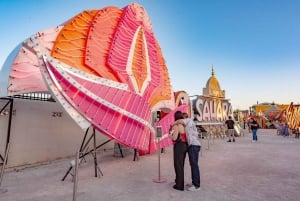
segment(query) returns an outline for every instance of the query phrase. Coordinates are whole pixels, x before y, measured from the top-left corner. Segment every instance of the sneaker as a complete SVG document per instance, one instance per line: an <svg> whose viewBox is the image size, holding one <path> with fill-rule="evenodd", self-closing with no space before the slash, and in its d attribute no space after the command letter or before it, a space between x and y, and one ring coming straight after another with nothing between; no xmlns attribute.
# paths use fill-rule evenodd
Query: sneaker
<svg viewBox="0 0 300 201"><path fill-rule="evenodd" d="M231 142L231 140L229 140L226 142Z"/></svg>
<svg viewBox="0 0 300 201"><path fill-rule="evenodd" d="M189 190L187 191L199 191L200 189L200 187L196 187L193 185L187 189Z"/></svg>
<svg viewBox="0 0 300 201"><path fill-rule="evenodd" d="M194 185L191 183L186 184L187 187L192 187Z"/></svg>

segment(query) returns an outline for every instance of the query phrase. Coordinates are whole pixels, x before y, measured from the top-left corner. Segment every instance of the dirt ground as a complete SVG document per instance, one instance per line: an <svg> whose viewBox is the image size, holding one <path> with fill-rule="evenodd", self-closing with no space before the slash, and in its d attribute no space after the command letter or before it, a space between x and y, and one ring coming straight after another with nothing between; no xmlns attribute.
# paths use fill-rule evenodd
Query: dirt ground
<svg viewBox="0 0 300 201"><path fill-rule="evenodd" d="M202 140L202 152L200 157L201 185L201 190L197 192L183 191L177 191L172 188L174 177L174 171L172 157L172 147L168 147L160 156L160 178L167 182L157 183L152 181L159 178L158 169L158 153L139 157L138 161L133 161L133 153L127 153L124 158L114 157L113 150L97 153L97 160L103 176L95 177L93 158L91 155L86 156L86 161L80 164L78 172L78 179L76 196L74 196L72 176L68 175L64 181L61 180L70 166L71 158L36 166L5 171L0 190L0 201L70 201L74 198L79 201L155 201L160 200L175 201L179 200L184 201L194 200L209 201L298 201L300 196L300 140L292 137L287 138L276 135L276 130L270 130L259 129L258 134L258 142L251 142L251 134L246 132L245 136L238 137L235 142L227 143L226 139ZM185 167L185 183L191 183L190 167L187 157Z"/></svg>

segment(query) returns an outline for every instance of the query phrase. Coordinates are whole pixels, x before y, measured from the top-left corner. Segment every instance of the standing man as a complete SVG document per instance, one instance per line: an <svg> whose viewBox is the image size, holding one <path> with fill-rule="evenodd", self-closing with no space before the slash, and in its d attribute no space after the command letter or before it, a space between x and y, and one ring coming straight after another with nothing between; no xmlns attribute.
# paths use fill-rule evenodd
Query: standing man
<svg viewBox="0 0 300 201"><path fill-rule="evenodd" d="M227 120L225 122L226 125L228 130L228 134L229 140L226 142L235 142L235 138L234 133L235 135L234 126L235 122L233 121L231 116L229 116ZM232 141L231 139L232 137Z"/></svg>
<svg viewBox="0 0 300 201"><path fill-rule="evenodd" d="M252 133L252 140L253 142L257 142L257 130L259 126L257 122L254 118L251 118L250 121L250 126Z"/></svg>

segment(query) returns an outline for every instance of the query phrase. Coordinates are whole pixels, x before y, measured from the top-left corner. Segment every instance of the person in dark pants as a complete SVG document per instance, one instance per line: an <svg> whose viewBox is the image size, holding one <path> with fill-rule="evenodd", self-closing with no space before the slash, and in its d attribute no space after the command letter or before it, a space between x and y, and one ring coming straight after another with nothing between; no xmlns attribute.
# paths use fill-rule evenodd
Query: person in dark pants
<svg viewBox="0 0 300 201"><path fill-rule="evenodd" d="M285 122L283 127L282 130L282 134L284 137L288 137L289 135L289 127L287 122Z"/></svg>
<svg viewBox="0 0 300 201"><path fill-rule="evenodd" d="M226 119L225 123L228 129L228 134L229 140L226 142L235 142L235 138L234 134L235 134L234 126L235 122L233 121L231 116L229 116L227 120ZM231 139L232 137L232 141Z"/></svg>
<svg viewBox="0 0 300 201"><path fill-rule="evenodd" d="M250 126L252 133L252 140L253 142L257 142L258 138L257 137L257 131L259 127L258 123L257 122L254 118L250 118Z"/></svg>
<svg viewBox="0 0 300 201"><path fill-rule="evenodd" d="M175 174L175 184L173 187L174 189L184 191L184 167L187 150L187 140L184 126L181 124L174 124L170 130L169 135L171 137L174 142L173 151L173 155ZM183 119L183 115L181 111L178 111L174 113L175 121L179 119Z"/></svg>
<svg viewBox="0 0 300 201"><path fill-rule="evenodd" d="M196 145L190 145L188 148L188 153L191 169L192 181L192 185L187 189L190 191L196 191L200 190L200 171L198 163L199 159L199 154L201 147L202 146Z"/></svg>

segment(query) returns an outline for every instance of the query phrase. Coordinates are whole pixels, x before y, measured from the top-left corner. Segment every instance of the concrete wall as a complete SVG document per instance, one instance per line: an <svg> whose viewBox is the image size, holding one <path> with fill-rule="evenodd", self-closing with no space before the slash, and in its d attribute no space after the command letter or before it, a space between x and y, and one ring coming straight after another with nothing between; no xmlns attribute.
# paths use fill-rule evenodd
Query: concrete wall
<svg viewBox="0 0 300 201"><path fill-rule="evenodd" d="M10 148L7 167L13 167L33 164L47 162L71 156L75 156L76 151L80 148L81 143L85 133L70 117L58 103L54 102L49 102L18 99L14 99L14 104L11 128ZM8 121L9 115L3 113L9 112L9 107L6 107L5 111L0 114L0 154L4 157L6 139L7 135ZM97 132L97 145L107 140L108 138ZM99 149L113 149L114 145L114 142L110 142ZM3 107L8 101L0 99L0 111ZM92 133L92 129L90 129L88 133Z"/></svg>

